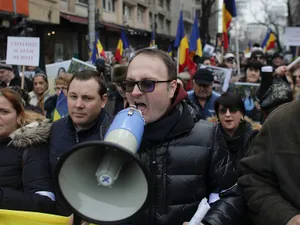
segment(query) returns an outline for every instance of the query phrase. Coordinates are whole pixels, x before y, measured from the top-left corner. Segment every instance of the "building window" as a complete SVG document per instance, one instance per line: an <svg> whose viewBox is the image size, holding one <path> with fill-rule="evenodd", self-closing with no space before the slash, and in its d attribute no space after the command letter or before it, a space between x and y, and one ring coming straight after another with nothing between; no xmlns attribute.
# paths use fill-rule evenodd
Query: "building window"
<svg viewBox="0 0 300 225"><path fill-rule="evenodd" d="M144 8L138 7L137 14L137 19L139 22L143 22L144 18L144 11L146 10L142 9Z"/></svg>
<svg viewBox="0 0 300 225"><path fill-rule="evenodd" d="M171 1L170 0L166 0L166 7L169 12L171 8Z"/></svg>
<svg viewBox="0 0 300 225"><path fill-rule="evenodd" d="M201 0L196 0L196 4L201 4Z"/></svg>
<svg viewBox="0 0 300 225"><path fill-rule="evenodd" d="M78 3L88 4L88 0L77 0Z"/></svg>
<svg viewBox="0 0 300 225"><path fill-rule="evenodd" d="M168 33L166 34L170 35L171 33L171 21L168 21L167 19L166 24L166 28Z"/></svg>
<svg viewBox="0 0 300 225"><path fill-rule="evenodd" d="M149 29L152 30L153 29L152 26L153 26L152 23L152 13L149 13Z"/></svg>
<svg viewBox="0 0 300 225"><path fill-rule="evenodd" d="M103 0L103 7L106 11L111 12L115 12L115 0Z"/></svg>
<svg viewBox="0 0 300 225"><path fill-rule="evenodd" d="M164 30L164 17L163 16L159 16L159 25L161 30Z"/></svg>
<svg viewBox="0 0 300 225"><path fill-rule="evenodd" d="M159 3L159 6L163 8L164 4L164 0L159 0L158 5Z"/></svg>
<svg viewBox="0 0 300 225"><path fill-rule="evenodd" d="M186 10L183 10L183 17L191 20L192 19L191 12Z"/></svg>
<svg viewBox="0 0 300 225"><path fill-rule="evenodd" d="M197 19L199 20L201 16L201 9L195 9L195 12L193 16L194 19L195 15L197 15Z"/></svg>
<svg viewBox="0 0 300 225"><path fill-rule="evenodd" d="M124 5L123 8L123 16L128 18L132 18L132 8L130 6L126 5Z"/></svg>

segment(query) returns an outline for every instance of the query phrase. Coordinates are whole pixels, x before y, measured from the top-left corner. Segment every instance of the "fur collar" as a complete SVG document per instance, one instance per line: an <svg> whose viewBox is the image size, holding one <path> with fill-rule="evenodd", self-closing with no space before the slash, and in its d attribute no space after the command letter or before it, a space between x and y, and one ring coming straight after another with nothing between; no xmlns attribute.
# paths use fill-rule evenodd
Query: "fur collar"
<svg viewBox="0 0 300 225"><path fill-rule="evenodd" d="M43 143L47 143L49 137L51 126L51 124L49 120L42 120L44 121L37 122L33 122L18 129L9 136L11 139L9 145L12 145L17 148L24 148L37 144Z"/></svg>

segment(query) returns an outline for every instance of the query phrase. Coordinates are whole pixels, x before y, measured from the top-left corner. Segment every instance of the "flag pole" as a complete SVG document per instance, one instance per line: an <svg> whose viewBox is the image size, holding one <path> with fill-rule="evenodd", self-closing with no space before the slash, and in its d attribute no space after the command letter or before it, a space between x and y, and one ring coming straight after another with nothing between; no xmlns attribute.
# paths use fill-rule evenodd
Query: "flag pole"
<svg viewBox="0 0 300 225"><path fill-rule="evenodd" d="M180 44L177 49L177 77L179 74L179 62L180 48ZM183 1L181 0L180 3L181 1L181 6L180 13L183 9Z"/></svg>
<svg viewBox="0 0 300 225"><path fill-rule="evenodd" d="M239 37L238 22L237 17L235 17L235 21L236 37L235 39L236 43L236 51L237 67L237 72L238 74L236 75L240 75L240 64L239 49L239 40L237 39L239 39L238 35Z"/></svg>
<svg viewBox="0 0 300 225"><path fill-rule="evenodd" d="M179 58L180 50L178 46L177 51L177 77L179 74Z"/></svg>

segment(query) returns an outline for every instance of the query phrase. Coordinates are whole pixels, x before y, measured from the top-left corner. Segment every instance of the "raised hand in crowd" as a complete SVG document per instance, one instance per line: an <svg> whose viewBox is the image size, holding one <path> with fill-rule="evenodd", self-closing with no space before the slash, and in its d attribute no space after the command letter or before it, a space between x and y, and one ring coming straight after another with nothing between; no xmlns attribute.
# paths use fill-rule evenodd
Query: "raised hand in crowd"
<svg viewBox="0 0 300 225"><path fill-rule="evenodd" d="M281 66L277 68L273 74L273 76L285 76L287 73L287 66Z"/></svg>

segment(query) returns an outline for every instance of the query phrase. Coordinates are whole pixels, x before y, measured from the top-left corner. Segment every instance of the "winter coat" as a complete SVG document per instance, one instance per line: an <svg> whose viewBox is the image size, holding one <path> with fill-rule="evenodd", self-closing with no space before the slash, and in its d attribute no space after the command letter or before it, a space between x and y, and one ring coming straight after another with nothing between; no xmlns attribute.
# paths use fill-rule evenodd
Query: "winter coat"
<svg viewBox="0 0 300 225"><path fill-rule="evenodd" d="M236 184L238 177L240 173L240 163L241 159L245 157L249 148L253 142L258 132L261 128L260 124L252 121L249 117L244 117L244 120L240 124L236 131L234 136L230 137L224 130L221 124L216 117L211 117L206 120L210 122L216 123L214 134L215 145L214 146L215 150L219 155L219 156L223 155L225 160L228 162L225 166L224 170L227 171L227 175L228 179L223 182L229 183L225 186L232 186Z"/></svg>
<svg viewBox="0 0 300 225"><path fill-rule="evenodd" d="M56 107L57 100L57 96L56 94L51 96L45 101L44 105L44 109L46 112L46 118L51 119L52 121L54 111Z"/></svg>
<svg viewBox="0 0 300 225"><path fill-rule="evenodd" d="M40 102L35 92L33 91L29 93L30 99L30 104L34 106L41 106L39 107L44 108L44 105L48 98L50 97L49 90L46 90L42 97L44 99L42 100L44 101Z"/></svg>
<svg viewBox="0 0 300 225"><path fill-rule="evenodd" d="M16 210L31 211L49 213L55 213L55 198L52 183L49 162L49 153L47 145L51 124L47 121L41 121L37 122L34 122L18 129L14 132L8 138L0 140L0 209Z"/></svg>
<svg viewBox="0 0 300 225"><path fill-rule="evenodd" d="M150 200L144 213L140 214L138 218L132 219L131 224L138 225L182 225L182 223L191 219L197 210L199 202L205 197L208 197L210 193L230 188L222 185L222 178L225 172L220 169L226 163L223 158L219 158L213 147L213 125L204 121L195 122L196 116L191 114L188 104L184 101L178 103L171 113L162 119L146 126L141 146L138 152L138 157L143 165L148 169L148 174L150 185ZM240 224L242 216L239 208L241 203L244 204L243 199L239 195L228 198L221 199L217 207L213 205L202 222L205 224L216 225L227 225Z"/></svg>
<svg viewBox="0 0 300 225"><path fill-rule="evenodd" d="M103 140L106 132L113 118L103 109L97 119L91 127L87 130L77 131L69 115L68 116L54 122L51 129L50 138L50 161L51 169L53 177L55 176L55 170L59 159L63 154L67 152L78 143L82 143L87 141L98 140ZM62 197L57 194L56 198L57 208L57 213L64 216L68 216L72 214L72 210Z"/></svg>
<svg viewBox="0 0 300 225"><path fill-rule="evenodd" d="M186 92L188 93L188 97L190 100L192 102L197 106L202 119L206 120L207 118L215 115L214 104L216 100L216 99L221 95L213 91L211 95L207 99L204 107L201 106L198 100L196 95L195 94L194 90L193 90Z"/></svg>
<svg viewBox="0 0 300 225"><path fill-rule="evenodd" d="M292 217L300 214L300 181L298 172L300 169L300 134L299 130L300 124L299 116L300 112L300 102L295 102L281 106L269 115L248 154L241 162L241 168L243 175L239 178L238 183L244 190L244 195L248 202L249 214L255 225L286 225Z"/></svg>

